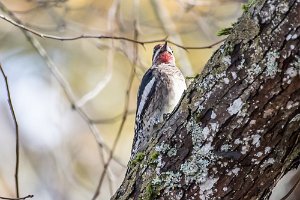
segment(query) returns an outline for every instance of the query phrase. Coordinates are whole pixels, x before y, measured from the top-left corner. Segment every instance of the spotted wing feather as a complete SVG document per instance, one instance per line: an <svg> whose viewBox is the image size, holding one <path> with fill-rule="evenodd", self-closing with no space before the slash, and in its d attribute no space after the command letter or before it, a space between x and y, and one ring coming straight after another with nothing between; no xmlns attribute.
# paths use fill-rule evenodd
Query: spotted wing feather
<svg viewBox="0 0 300 200"><path fill-rule="evenodd" d="M140 143L143 138L143 133L145 117L145 113L147 109L153 100L153 97L156 90L156 82L154 74L152 70L148 70L144 76L138 91L137 106L136 116L135 125L135 132L134 139L132 147L132 153L134 153L137 149Z"/></svg>

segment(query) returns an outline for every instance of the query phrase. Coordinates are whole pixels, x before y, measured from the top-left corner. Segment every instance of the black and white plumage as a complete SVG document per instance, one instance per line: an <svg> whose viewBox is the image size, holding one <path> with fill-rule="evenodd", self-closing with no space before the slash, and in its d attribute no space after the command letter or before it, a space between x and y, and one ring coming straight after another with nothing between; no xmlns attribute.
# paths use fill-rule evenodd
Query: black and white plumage
<svg viewBox="0 0 300 200"><path fill-rule="evenodd" d="M185 79L180 70L176 67L173 52L166 42L164 45L156 45L154 48L151 67L144 75L138 92L137 105L135 124L135 134L132 149L132 157L145 146L145 145L149 140L155 126L162 122L164 115L172 112L179 101L186 87Z"/></svg>

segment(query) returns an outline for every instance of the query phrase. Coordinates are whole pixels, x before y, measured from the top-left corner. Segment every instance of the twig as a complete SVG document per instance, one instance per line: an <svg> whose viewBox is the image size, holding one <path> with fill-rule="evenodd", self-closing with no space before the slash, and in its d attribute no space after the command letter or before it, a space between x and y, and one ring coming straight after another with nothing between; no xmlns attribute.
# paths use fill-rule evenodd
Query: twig
<svg viewBox="0 0 300 200"><path fill-rule="evenodd" d="M108 13L108 29L111 34L113 33L114 28L115 16L117 15L117 11L120 3L120 0L116 0L114 1L113 1L112 5ZM103 165L104 163L103 168L105 170L105 174L102 173L99 179L99 183L98 184L95 192L92 198L95 199L99 196L100 192L101 185L105 175L106 175L106 171L108 172L107 175L108 179L109 191L112 191L112 183L111 178L109 175L110 171L104 166L109 166L106 164L104 160ZM108 53L107 62L108 60L108 65L112 68L114 60L113 61L113 56L115 52L114 43L113 39L110 44L110 47ZM112 151L110 152L108 160L110 160L110 155L112 155L114 150L112 148Z"/></svg>
<svg viewBox="0 0 300 200"><path fill-rule="evenodd" d="M197 50L208 49L213 47L225 41L227 39L223 39L221 40L220 40L216 42L209 45L203 46L197 46L199 47L195 46L196 47L190 46L185 46L177 44L169 40L166 40L167 42L172 44L176 46L185 50Z"/></svg>
<svg viewBox="0 0 300 200"><path fill-rule="evenodd" d="M118 9L117 9L120 3L120 0L115 0L112 5L108 13L108 29L111 34L113 33L113 29L114 29L113 25L115 20L116 13ZM113 58L115 53L114 42L114 40L112 40L110 44L110 47L108 51L107 62L108 67L110 70L109 79L110 79L112 75L112 71L114 60ZM112 190L112 181L111 176L113 176L113 174L109 169L107 174L109 189ZM103 155L103 166L105 166L105 160ZM98 186L96 190L99 191Z"/></svg>
<svg viewBox="0 0 300 200"><path fill-rule="evenodd" d="M185 51L188 49L182 48L182 41L181 37L177 31L176 26L174 22L171 18L171 16L168 9L162 4L160 0L152 0L151 3L152 6L157 18L159 21L161 26L166 34L172 38L172 40L176 42L179 47L180 45L182 49L178 49L177 54L175 51L175 57L179 58L178 59L178 63L176 63L180 66L184 66L185 67L181 69L185 75L190 75L194 74L193 69ZM170 42L168 42L172 44L174 43Z"/></svg>
<svg viewBox="0 0 300 200"><path fill-rule="evenodd" d="M44 38L63 41L69 41L81 39L86 39L90 38L97 39L105 39L118 40L122 40L139 44L143 46L146 44L150 44L154 43L163 42L167 41L167 42L185 50L195 50L208 49L224 41L226 39L223 39L214 43L210 45L204 46L184 46L175 42L171 41L166 38L159 39L146 41L141 41L125 37L119 36L115 36L95 35L84 34L77 36L71 36L65 37L61 36L57 36L41 33L25 26L22 24L10 19L5 16L0 14L0 18L1 18L6 21L23 30L31 33L42 38Z"/></svg>
<svg viewBox="0 0 300 200"><path fill-rule="evenodd" d="M2 74L5 81L6 88L7 94L8 102L10 109L14 122L15 126L16 142L16 148L15 146L16 156L15 173L15 179L16 195L18 199L19 197L19 182L18 178L19 166L19 133L18 124L14 110L14 109L11 98L7 77L0 63L0 69Z"/></svg>
<svg viewBox="0 0 300 200"><path fill-rule="evenodd" d="M123 128L127 118L129 110L128 110L130 94L131 89L133 81L135 74L135 70L138 57L137 58L138 51L138 47L136 44L134 47L134 53L135 57L134 61L132 65L131 71L129 79L128 87L126 91L126 96L125 100L124 111L121 124L120 125L117 135L113 143L113 147L112 148L109 156L107 161L104 166L104 168L100 177L100 179L95 193L92 199L93 200L94 200L99 196L101 187L106 173L108 169L109 165L111 161L118 142L120 138ZM134 37L137 38L138 36L138 32L135 24L135 28Z"/></svg>
<svg viewBox="0 0 300 200"><path fill-rule="evenodd" d="M66 79L65 79L61 73L58 68L48 55L46 51L42 46L39 41L32 36L26 29L21 29L23 33L29 42L33 47L45 61L48 68L54 76L63 90L65 94L65 95L75 111L76 111L87 124L90 130L94 136L100 148L104 147L109 154L110 150L108 146L104 143L97 129L98 128L95 128L91 118L84 112L84 110L77 106L76 107L75 101L76 103L75 96L69 84ZM0 8L12 18L13 18L14 22L22 26L24 26L21 21L17 18L15 16L12 12L8 10L4 4L0 1ZM115 158L114 158L119 165L124 166L120 161ZM0 17L1 19L1 14Z"/></svg>
<svg viewBox="0 0 300 200"><path fill-rule="evenodd" d="M95 119L91 120L91 123L98 124L107 124L114 123L121 119L123 115L123 113L121 113L113 117L104 119ZM135 113L135 111L131 110L129 112L128 110L128 115L136 114Z"/></svg>
<svg viewBox="0 0 300 200"><path fill-rule="evenodd" d="M77 106L80 107L84 106L86 103L96 97L105 87L108 84L112 77L113 65L114 61L113 57L114 57L115 50L114 46L113 41L112 42L109 47L110 47L108 52L107 61L106 74L105 72L104 78L100 79L94 88L81 97L76 103ZM113 14L109 17L109 21L108 26L109 32L113 32L113 30L112 26L113 22L112 21L115 16L116 10L115 6L112 6L109 13L110 13L112 9Z"/></svg>
<svg viewBox="0 0 300 200"><path fill-rule="evenodd" d="M32 198L35 196L33 195L26 195L28 196L18 198L14 198L2 197L0 195L0 199L7 200L26 200L28 198Z"/></svg>
<svg viewBox="0 0 300 200"><path fill-rule="evenodd" d="M111 62L108 62L107 69L105 70L107 70L106 74L105 74L103 79L99 80L95 87L93 89L88 92L77 101L76 104L78 107L82 107L83 106L88 102L96 97L105 87L109 82L111 80L112 74L112 69L113 67Z"/></svg>

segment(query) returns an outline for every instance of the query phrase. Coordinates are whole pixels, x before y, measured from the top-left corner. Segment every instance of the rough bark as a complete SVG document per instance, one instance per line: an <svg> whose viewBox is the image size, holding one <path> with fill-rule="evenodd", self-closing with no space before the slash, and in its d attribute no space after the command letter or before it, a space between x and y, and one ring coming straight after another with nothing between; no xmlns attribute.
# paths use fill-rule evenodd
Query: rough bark
<svg viewBox="0 0 300 200"><path fill-rule="evenodd" d="M300 54L299 50L300 20L300 0L261 0L256 2L243 15L234 26L232 32L222 46L214 54L205 67L204 71L198 76L185 93L180 104L158 131L154 135L145 151L139 153L130 161L128 170L124 181L112 199L267 199L278 180L290 170L298 166L300 157Z"/></svg>

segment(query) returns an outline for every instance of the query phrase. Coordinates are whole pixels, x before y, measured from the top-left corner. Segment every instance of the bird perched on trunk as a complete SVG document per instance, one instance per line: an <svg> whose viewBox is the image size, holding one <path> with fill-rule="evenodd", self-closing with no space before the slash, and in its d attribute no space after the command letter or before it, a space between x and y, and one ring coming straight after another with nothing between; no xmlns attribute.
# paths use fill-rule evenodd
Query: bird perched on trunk
<svg viewBox="0 0 300 200"><path fill-rule="evenodd" d="M172 49L165 43L164 45L160 44L154 47L152 59L152 66L147 71L143 77L138 93L137 104L137 108L135 122L135 132L131 155L132 157L139 151L144 148L145 144L147 144L155 127L163 121L164 116L172 112L179 101L186 87L185 79L182 73L175 65L175 60Z"/></svg>

